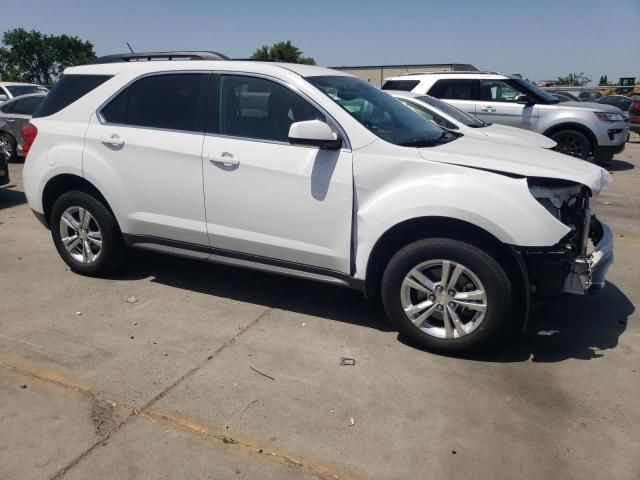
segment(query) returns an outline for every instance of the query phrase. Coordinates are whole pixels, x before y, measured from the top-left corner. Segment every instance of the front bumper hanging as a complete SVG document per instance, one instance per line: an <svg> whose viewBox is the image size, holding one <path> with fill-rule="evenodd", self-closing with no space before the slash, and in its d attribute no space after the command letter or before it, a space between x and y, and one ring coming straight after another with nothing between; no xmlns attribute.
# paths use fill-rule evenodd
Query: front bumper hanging
<svg viewBox="0 0 640 480"><path fill-rule="evenodd" d="M604 287L607 271L614 261L613 246L613 234L609 227L593 218L592 222L597 222L597 226L601 229L601 234L593 252L589 255L576 258L572 263L570 272L565 279L564 288L565 293L577 294L582 295L595 293Z"/></svg>

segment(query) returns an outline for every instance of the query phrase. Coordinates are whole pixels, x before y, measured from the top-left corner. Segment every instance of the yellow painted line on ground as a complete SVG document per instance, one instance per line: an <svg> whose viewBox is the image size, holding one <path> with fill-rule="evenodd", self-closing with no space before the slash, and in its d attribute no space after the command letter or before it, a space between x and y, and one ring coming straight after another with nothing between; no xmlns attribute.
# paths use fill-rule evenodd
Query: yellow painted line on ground
<svg viewBox="0 0 640 480"><path fill-rule="evenodd" d="M120 412L121 418L126 417L144 418L150 421L163 423L174 428L194 434L201 438L212 441L224 447L232 447L238 452L249 454L253 458L278 464L285 467L299 470L304 473L310 474L322 480L361 480L361 477L345 471L336 466L306 457L275 448L252 439L245 438L232 432L225 428L208 425L174 414L170 414L154 409L138 411L132 407L102 399L98 399L94 392L87 385L69 378L61 372L51 369L39 367L21 359L0 354L0 368L19 375L40 380L62 388L74 391L97 402L107 402ZM128 420L122 420L114 431Z"/></svg>
<svg viewBox="0 0 640 480"><path fill-rule="evenodd" d="M342 470L339 467L295 454L240 436L224 428L204 424L185 417L165 413L154 409L141 413L141 415L173 427L196 434L210 440L216 441L230 448L234 448L258 458L278 463L284 466L299 469L306 473L314 475L321 479L332 480L359 480L363 478Z"/></svg>

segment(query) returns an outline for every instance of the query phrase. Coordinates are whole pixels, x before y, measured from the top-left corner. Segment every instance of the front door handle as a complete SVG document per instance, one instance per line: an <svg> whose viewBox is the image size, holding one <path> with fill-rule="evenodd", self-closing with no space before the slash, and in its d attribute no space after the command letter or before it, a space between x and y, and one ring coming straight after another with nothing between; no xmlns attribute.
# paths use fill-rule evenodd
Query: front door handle
<svg viewBox="0 0 640 480"><path fill-rule="evenodd" d="M227 152L225 152L218 156L214 155L209 155L209 160L211 163L218 164L222 165L226 167L231 167L238 166L240 162L232 156L234 155Z"/></svg>
<svg viewBox="0 0 640 480"><path fill-rule="evenodd" d="M120 146L124 145L124 141L120 136L116 134L112 134L111 136L107 137L101 137L100 140L101 143L114 146Z"/></svg>
<svg viewBox="0 0 640 480"><path fill-rule="evenodd" d="M5 122L11 123L15 122L15 119L11 119L9 118L4 120L7 121Z"/></svg>
<svg viewBox="0 0 640 480"><path fill-rule="evenodd" d="M489 106L479 109L483 112L494 112L497 110L493 107Z"/></svg>

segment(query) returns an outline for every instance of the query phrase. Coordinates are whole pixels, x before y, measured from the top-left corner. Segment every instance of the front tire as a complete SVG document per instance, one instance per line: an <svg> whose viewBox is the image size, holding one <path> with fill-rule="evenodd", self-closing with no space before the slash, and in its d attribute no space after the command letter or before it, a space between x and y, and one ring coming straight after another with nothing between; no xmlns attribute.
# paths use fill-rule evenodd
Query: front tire
<svg viewBox="0 0 640 480"><path fill-rule="evenodd" d="M500 264L492 257L473 245L452 239L437 238L417 241L406 246L397 252L389 262L383 275L381 287L382 299L386 313L401 333L422 347L433 351L453 354L474 351L495 339L505 330L511 313L513 300L511 281Z"/></svg>
<svg viewBox="0 0 640 480"><path fill-rule="evenodd" d="M582 133L576 130L559 130L549 137L557 143L556 151L572 156L583 159L587 158L591 149L591 146L588 138Z"/></svg>
<svg viewBox="0 0 640 480"><path fill-rule="evenodd" d="M56 201L53 206L50 218L50 226L54 243L61 257L74 272L89 276L103 276L116 270L124 260L125 248L121 233L115 218L102 202L87 193L78 191L71 191L60 196Z"/></svg>

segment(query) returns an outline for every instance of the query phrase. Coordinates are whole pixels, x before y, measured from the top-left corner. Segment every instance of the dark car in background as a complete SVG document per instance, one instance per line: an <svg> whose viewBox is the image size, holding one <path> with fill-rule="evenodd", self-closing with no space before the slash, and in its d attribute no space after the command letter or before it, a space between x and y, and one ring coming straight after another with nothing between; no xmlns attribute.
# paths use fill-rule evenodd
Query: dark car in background
<svg viewBox="0 0 640 480"><path fill-rule="evenodd" d="M7 161L12 161L22 155L22 141L20 133L21 129L29 122L35 110L46 96L45 92L20 96L0 104L0 155L5 156Z"/></svg>
<svg viewBox="0 0 640 480"><path fill-rule="evenodd" d="M628 114L627 119L627 123L629 127L629 130L636 133L640 133L640 100L635 100L630 106L627 113Z"/></svg>
<svg viewBox="0 0 640 480"><path fill-rule="evenodd" d="M604 96L597 100L597 103L600 103L615 106L617 107L625 113L629 110L630 106L633 104L634 100L626 96L622 95L613 95L609 96Z"/></svg>
<svg viewBox="0 0 640 480"><path fill-rule="evenodd" d="M603 93L596 91L583 91L579 92L578 97L580 101L590 102L594 102L603 97Z"/></svg>

